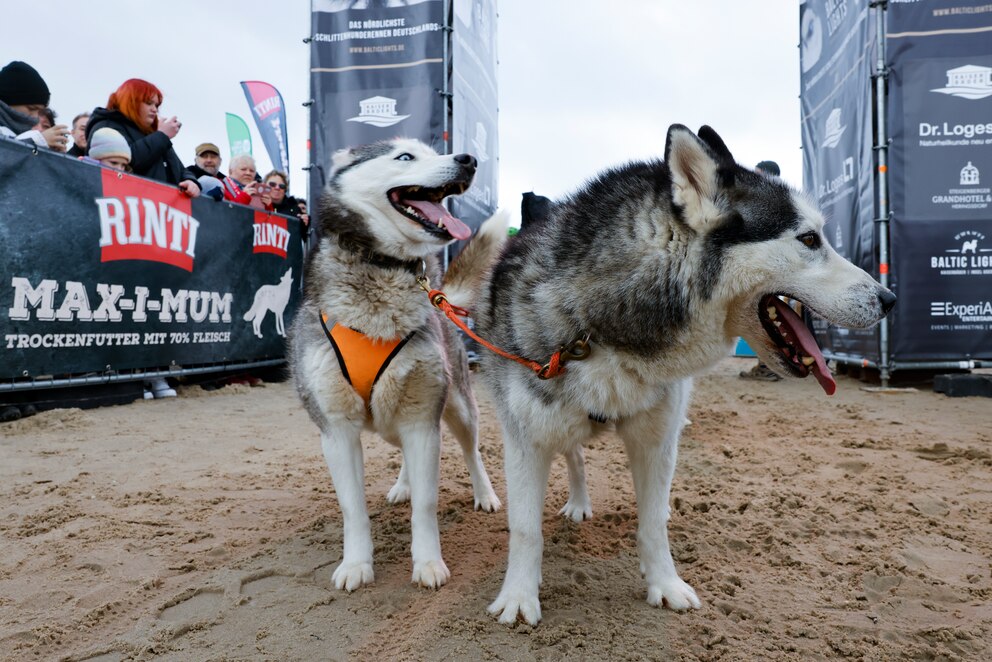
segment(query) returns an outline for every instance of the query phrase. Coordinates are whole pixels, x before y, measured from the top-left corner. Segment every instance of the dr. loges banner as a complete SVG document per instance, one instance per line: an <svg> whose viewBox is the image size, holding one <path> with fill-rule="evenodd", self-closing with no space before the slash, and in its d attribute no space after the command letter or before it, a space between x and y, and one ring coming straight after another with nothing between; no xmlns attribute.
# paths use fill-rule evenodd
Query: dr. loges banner
<svg viewBox="0 0 992 662"><path fill-rule="evenodd" d="M367 8L353 9L354 3L337 0L312 0L311 49L311 96L313 103L310 109L311 146L310 199L317 200L330 172L333 153L339 149L400 136L420 139L444 153L443 123L445 110L443 53L444 41L442 0L412 0L396 7L384 5L395 3L367 3Z"/></svg>
<svg viewBox="0 0 992 662"><path fill-rule="evenodd" d="M992 357L992 3L956 0L919 3L889 3L887 48L890 64L889 92L892 145L890 167L892 210L891 237L893 276L900 302L893 311L892 344L894 357L904 360L954 360Z"/></svg>
<svg viewBox="0 0 992 662"><path fill-rule="evenodd" d="M833 0L806 0L800 7L801 102L804 176L804 187L813 194L823 210L827 221L824 232L828 241L842 256L871 273L877 273L875 253L873 185L871 69L874 63L874 16L867 3L837 2ZM878 359L877 330L859 331L834 327L818 321L815 325L818 339L823 347L835 352Z"/></svg>
<svg viewBox="0 0 992 662"><path fill-rule="evenodd" d="M228 363L284 357L285 332L299 303L302 254L298 220L204 197L190 200L173 187L0 139L0 365L0 380L97 372Z"/></svg>
<svg viewBox="0 0 992 662"><path fill-rule="evenodd" d="M496 211L498 197L498 155L496 3L473 0L454 0L453 7L452 52L452 154L468 153L475 156L479 164L473 185L462 195L451 199L451 208L454 215L475 229ZM458 250L462 242L452 250Z"/></svg>

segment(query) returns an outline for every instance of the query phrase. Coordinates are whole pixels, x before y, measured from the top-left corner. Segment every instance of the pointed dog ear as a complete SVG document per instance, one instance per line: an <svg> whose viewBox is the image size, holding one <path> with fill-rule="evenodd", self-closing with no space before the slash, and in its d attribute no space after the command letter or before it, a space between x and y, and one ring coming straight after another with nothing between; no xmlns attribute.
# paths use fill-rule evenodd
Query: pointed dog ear
<svg viewBox="0 0 992 662"><path fill-rule="evenodd" d="M710 147L720 161L724 164L731 164L735 163L735 159L720 136L709 125L703 125L698 132L699 138Z"/></svg>
<svg viewBox="0 0 992 662"><path fill-rule="evenodd" d="M676 124L669 128L665 152L665 159L671 174L673 203L683 208L683 217L690 227L697 231L703 231L707 224L719 216L720 211L716 201L720 187L720 166L710 149L685 126Z"/></svg>
<svg viewBox="0 0 992 662"><path fill-rule="evenodd" d="M330 175L332 176L337 172L352 163L355 159L355 155L353 151L348 148L336 150L332 157L332 166Z"/></svg>

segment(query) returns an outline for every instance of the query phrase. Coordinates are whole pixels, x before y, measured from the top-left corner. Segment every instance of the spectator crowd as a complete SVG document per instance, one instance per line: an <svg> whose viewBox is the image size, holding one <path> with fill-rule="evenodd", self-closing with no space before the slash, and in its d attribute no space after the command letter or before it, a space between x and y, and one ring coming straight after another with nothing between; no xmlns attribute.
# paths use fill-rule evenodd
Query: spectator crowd
<svg viewBox="0 0 992 662"><path fill-rule="evenodd" d="M275 170L260 178L253 158L246 154L232 157L229 176L221 172L222 160L219 147L213 142L200 143L195 149L194 163L187 166L173 148L172 142L183 126L177 117L160 116L159 111L164 99L162 92L152 83L139 79L129 79L111 93L105 106L82 112L74 117L70 126L57 123L57 114L49 107L50 91L42 76L28 63L13 60L0 70L0 136L28 143L97 165L116 169L172 185L192 199L201 195L300 218L305 228L310 228L305 200L289 196L289 174Z"/></svg>
<svg viewBox="0 0 992 662"><path fill-rule="evenodd" d="M289 174L275 170L260 178L253 158L245 153L232 157L228 176L221 172L222 160L220 150L214 142L203 142L195 148L194 163L187 166L173 148L173 141L184 125L176 116L166 117L159 114L164 98L162 92L150 82L139 79L126 80L110 94L105 106L78 113L69 125L57 123L57 113L49 107L51 95L45 80L30 64L13 60L0 70L0 138L20 141L101 167L110 168L155 180L178 188L184 195L193 198L203 195L216 200L246 205L262 210L298 217L302 221L304 238L309 234L309 217L305 200L289 196ZM163 377L145 383L145 398L176 397L176 392ZM0 408L0 422L32 413L30 406Z"/></svg>

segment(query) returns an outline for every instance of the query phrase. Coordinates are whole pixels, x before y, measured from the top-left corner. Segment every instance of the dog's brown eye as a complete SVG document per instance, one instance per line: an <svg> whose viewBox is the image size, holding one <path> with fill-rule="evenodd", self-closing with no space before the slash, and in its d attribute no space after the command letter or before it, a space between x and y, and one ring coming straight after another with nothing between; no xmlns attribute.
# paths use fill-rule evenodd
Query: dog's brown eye
<svg viewBox="0 0 992 662"><path fill-rule="evenodd" d="M816 249L820 247L820 239L818 233L810 232L799 236L798 240L802 242L807 248Z"/></svg>
<svg viewBox="0 0 992 662"><path fill-rule="evenodd" d="M403 153L398 156L397 156L395 160L406 161L410 161L414 160L414 156L408 153Z"/></svg>

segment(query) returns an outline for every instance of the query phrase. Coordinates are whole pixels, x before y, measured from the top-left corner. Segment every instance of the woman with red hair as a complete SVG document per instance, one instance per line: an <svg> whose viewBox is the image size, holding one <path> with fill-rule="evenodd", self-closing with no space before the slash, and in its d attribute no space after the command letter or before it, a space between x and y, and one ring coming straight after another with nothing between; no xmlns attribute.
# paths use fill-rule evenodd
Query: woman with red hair
<svg viewBox="0 0 992 662"><path fill-rule="evenodd" d="M200 192L200 187L194 175L184 165L172 147L172 140L180 130L181 124L176 117L160 118L158 113L163 99L161 91L151 83L140 79L128 79L110 96L106 108L95 108L86 127L87 138L99 128L108 127L120 132L130 145L132 170L135 174L176 185L189 197L196 197Z"/></svg>

